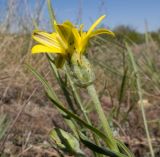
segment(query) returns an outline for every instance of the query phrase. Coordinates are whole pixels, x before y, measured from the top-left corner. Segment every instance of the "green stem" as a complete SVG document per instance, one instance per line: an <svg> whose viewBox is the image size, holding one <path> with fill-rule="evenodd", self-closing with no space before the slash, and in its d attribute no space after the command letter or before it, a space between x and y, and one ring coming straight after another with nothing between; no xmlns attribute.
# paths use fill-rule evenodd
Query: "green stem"
<svg viewBox="0 0 160 157"><path fill-rule="evenodd" d="M74 85L74 82L73 82L69 73L69 71L67 71L67 68L65 68L68 80L69 80L71 88L72 88L72 91L76 100L78 106L82 112L84 117L88 124L92 124L91 123L89 119L83 106L80 98Z"/></svg>
<svg viewBox="0 0 160 157"><path fill-rule="evenodd" d="M76 100L77 104L82 112L83 115L86 121L89 125L93 125L92 124L89 118L88 117L87 113L86 115L86 110L84 108L80 98L78 94L75 86L73 81L72 81L71 77L69 73L69 70L68 72L66 66L65 68L67 76L67 77L69 80L73 93ZM98 140L96 136L93 134L93 138L96 144L99 145L100 145ZM104 156L102 155L96 154L96 156L100 156L98 157Z"/></svg>
<svg viewBox="0 0 160 157"><path fill-rule="evenodd" d="M103 127L105 133L110 140L108 141L106 141L108 146L113 150L117 151L117 152L119 151L115 140L113 136L112 131L110 127L107 119L105 115L100 102L96 92L95 88L93 84L92 84L88 86L87 85L87 89L90 96L95 106L96 112L97 110L98 115Z"/></svg>

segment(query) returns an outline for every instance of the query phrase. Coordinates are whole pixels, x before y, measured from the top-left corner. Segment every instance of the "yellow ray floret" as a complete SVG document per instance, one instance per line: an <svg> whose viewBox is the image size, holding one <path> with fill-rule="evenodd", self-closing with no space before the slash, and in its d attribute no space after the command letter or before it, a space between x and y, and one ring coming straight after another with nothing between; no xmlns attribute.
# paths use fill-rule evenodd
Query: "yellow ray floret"
<svg viewBox="0 0 160 157"><path fill-rule="evenodd" d="M108 34L114 36L114 33L104 28L99 29L95 30L95 29L100 22L105 18L105 15L104 15L100 17L93 23L93 24L89 29L87 32L83 32L83 25L80 26L80 30L76 29L78 28L73 28L72 31L74 35L75 43L75 47L77 52L81 54L85 52L87 44L88 44L90 38L91 38L98 35L103 34Z"/></svg>
<svg viewBox="0 0 160 157"><path fill-rule="evenodd" d="M35 45L32 49L32 53L43 53L41 52L46 53L63 53L63 48L61 48L60 43L58 41L55 33L50 34L45 32L37 31L35 31L32 36L34 37L32 38L41 44Z"/></svg>

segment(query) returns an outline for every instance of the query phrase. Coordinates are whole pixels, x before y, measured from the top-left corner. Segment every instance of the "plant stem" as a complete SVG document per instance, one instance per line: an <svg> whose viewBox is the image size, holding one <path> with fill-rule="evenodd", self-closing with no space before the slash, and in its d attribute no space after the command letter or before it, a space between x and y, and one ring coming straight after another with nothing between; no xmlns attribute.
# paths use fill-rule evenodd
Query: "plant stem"
<svg viewBox="0 0 160 157"><path fill-rule="evenodd" d="M67 77L69 80L73 93L74 96L76 100L77 104L79 107L86 121L89 125L93 125L92 124L89 118L88 119L88 115L87 115L82 103L78 93L77 92L76 88L73 81L72 81L71 77L69 73L69 70L68 72L66 66L65 69L66 71ZM97 138L93 133L93 138L96 144L99 145L100 145L98 139ZM99 156L100 157L104 155L96 154L96 156Z"/></svg>
<svg viewBox="0 0 160 157"><path fill-rule="evenodd" d="M98 115L103 127L105 133L110 140L111 141L106 141L106 142L111 149L117 151L117 152L119 151L115 140L114 139L111 128L110 127L107 119L105 115L100 102L96 92L95 88L93 84L92 84L88 86L87 85L87 89L90 96L95 106L96 112L97 110Z"/></svg>
<svg viewBox="0 0 160 157"><path fill-rule="evenodd" d="M65 68L67 77L70 83L70 85L72 89L72 91L73 93L78 106L82 112L84 117L88 124L92 124L91 123L89 119L83 106L80 98L78 94L73 81L72 80L68 70L66 69L68 68Z"/></svg>

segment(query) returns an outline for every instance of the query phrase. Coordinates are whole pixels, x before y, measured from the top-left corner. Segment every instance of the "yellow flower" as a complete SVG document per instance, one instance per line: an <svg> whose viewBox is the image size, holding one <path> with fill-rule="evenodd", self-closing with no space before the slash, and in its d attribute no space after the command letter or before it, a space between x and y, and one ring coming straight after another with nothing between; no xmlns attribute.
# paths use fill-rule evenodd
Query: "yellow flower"
<svg viewBox="0 0 160 157"><path fill-rule="evenodd" d="M83 32L83 25L80 26L80 30L79 30L76 28L72 28L73 33L74 35L75 41L75 45L76 51L80 54L84 53L86 49L86 47L89 41L89 39L97 35L102 34L106 34L113 35L114 37L114 33L104 28L99 29L95 30L94 30L99 23L105 18L105 15L104 15L100 17L93 23L93 24L89 29L87 32Z"/></svg>
<svg viewBox="0 0 160 157"><path fill-rule="evenodd" d="M32 36L34 40L35 40L40 44L35 45L32 49L32 52L33 54L38 53L53 53L58 54L57 65L59 67L63 66L64 63L66 59L67 58L71 56L74 50L74 41L72 33L72 28L73 26L71 22L67 21L60 25L55 22L54 21L55 32L51 33L52 34L41 31L34 31Z"/></svg>
<svg viewBox="0 0 160 157"><path fill-rule="evenodd" d="M107 34L114 35L114 33L104 28L94 30L99 23L105 18L105 14L95 21L95 23L91 26L87 32L83 32L83 24L82 26L81 24L79 29L74 26L71 22L67 21L62 24L57 24L55 20L54 24L55 32L51 33L47 33L42 31L34 31L32 36L34 40L35 40L40 44L35 45L32 49L32 53L51 53L58 54L58 56L56 60L56 63L57 67L62 67L66 59L70 62L70 61L73 54L75 54L73 58L75 58L72 60L77 60L80 64L80 58L81 54L85 52L85 50L90 38L100 34Z"/></svg>

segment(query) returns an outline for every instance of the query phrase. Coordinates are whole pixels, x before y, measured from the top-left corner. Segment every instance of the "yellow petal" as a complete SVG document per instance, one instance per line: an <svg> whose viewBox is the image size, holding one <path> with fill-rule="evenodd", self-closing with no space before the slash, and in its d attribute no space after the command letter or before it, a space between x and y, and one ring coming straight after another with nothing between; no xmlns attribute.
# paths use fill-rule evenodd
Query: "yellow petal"
<svg viewBox="0 0 160 157"><path fill-rule="evenodd" d="M74 37L76 43L80 43L81 41L81 37L77 28L73 28L72 30Z"/></svg>
<svg viewBox="0 0 160 157"><path fill-rule="evenodd" d="M87 33L88 32L82 32L81 36L82 40L86 39Z"/></svg>
<svg viewBox="0 0 160 157"><path fill-rule="evenodd" d="M103 29L99 29L94 31L90 34L90 38L91 37L101 34L108 34L114 36L116 35L111 31L104 28L101 28Z"/></svg>
<svg viewBox="0 0 160 157"><path fill-rule="evenodd" d="M79 49L81 45L81 37L79 33L77 28L73 28L72 31L74 36L74 40L75 46L78 50Z"/></svg>
<svg viewBox="0 0 160 157"><path fill-rule="evenodd" d="M54 25L56 26L54 26L57 33L57 37L59 41L65 50L66 49L68 48L67 37L68 39L68 33L66 28L65 27L65 26L57 24Z"/></svg>
<svg viewBox="0 0 160 157"><path fill-rule="evenodd" d="M32 49L32 53L35 53L33 54L38 53L63 53L62 50L55 47L49 47L42 45L38 44L40 45L35 45Z"/></svg>
<svg viewBox="0 0 160 157"><path fill-rule="evenodd" d="M76 40L80 40L80 38L81 38L77 28L73 28L72 31Z"/></svg>
<svg viewBox="0 0 160 157"><path fill-rule="evenodd" d="M73 28L65 24L61 25L57 25L57 27L58 27L61 34L64 39L64 40L66 43L68 39L71 35L72 29Z"/></svg>
<svg viewBox="0 0 160 157"><path fill-rule="evenodd" d="M79 30L80 28L80 35L82 36L84 26L85 25L81 24Z"/></svg>
<svg viewBox="0 0 160 157"><path fill-rule="evenodd" d="M64 22L63 25L66 25L70 27L71 28L75 27L74 26L71 22L67 20L67 21Z"/></svg>
<svg viewBox="0 0 160 157"><path fill-rule="evenodd" d="M49 33L38 31L34 31L32 36L34 40L35 40L41 44L42 44L49 47L53 46L54 47L59 48L60 46L60 45L57 39L56 34L56 33L49 34Z"/></svg>
<svg viewBox="0 0 160 157"><path fill-rule="evenodd" d="M69 46L73 46L74 42L74 36L72 32L72 30L74 27L74 26L70 21L66 21L62 24L66 30L67 34L66 32L67 36L65 37L68 41Z"/></svg>
<svg viewBox="0 0 160 157"><path fill-rule="evenodd" d="M93 24L90 28L87 33L87 35L88 37L91 33L96 27L105 17L105 15L102 15L104 16L99 17Z"/></svg>
<svg viewBox="0 0 160 157"><path fill-rule="evenodd" d="M54 23L55 26L57 23L57 21L56 20L53 21Z"/></svg>

